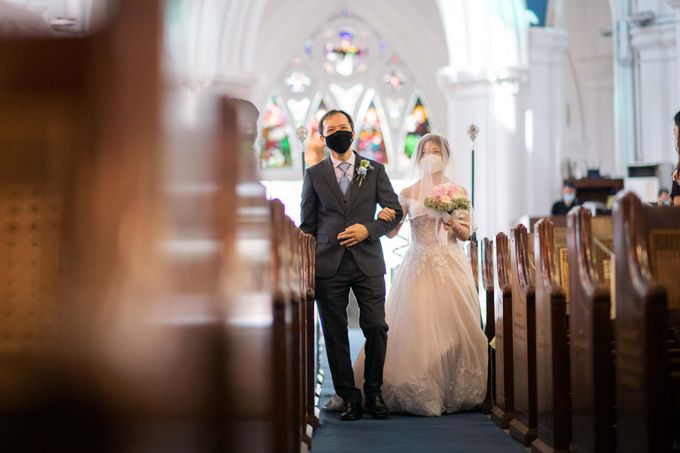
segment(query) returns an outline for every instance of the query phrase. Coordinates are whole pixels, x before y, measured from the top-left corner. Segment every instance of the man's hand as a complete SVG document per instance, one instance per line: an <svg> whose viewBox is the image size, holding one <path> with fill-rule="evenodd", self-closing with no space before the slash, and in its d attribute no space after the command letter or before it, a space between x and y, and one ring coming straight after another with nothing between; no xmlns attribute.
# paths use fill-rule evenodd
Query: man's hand
<svg viewBox="0 0 680 453"><path fill-rule="evenodd" d="M341 246L351 247L365 240L369 235L367 228L361 224L354 224L346 229L337 236Z"/></svg>
<svg viewBox="0 0 680 453"><path fill-rule="evenodd" d="M385 207L379 212L378 217L381 220L389 222L395 220L396 216L396 211L388 207Z"/></svg>

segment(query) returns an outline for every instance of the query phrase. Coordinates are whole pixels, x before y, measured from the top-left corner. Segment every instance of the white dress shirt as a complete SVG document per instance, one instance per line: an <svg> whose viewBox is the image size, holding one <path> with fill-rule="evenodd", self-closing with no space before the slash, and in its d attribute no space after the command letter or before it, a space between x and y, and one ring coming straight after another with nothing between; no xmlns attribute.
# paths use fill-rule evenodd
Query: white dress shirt
<svg viewBox="0 0 680 453"><path fill-rule="evenodd" d="M350 157L346 160L351 165L347 170L346 174L351 184L353 179L354 171L356 156L352 150ZM339 168L339 166L343 161L335 159L331 154L331 158L335 172L337 182L339 183L343 173L342 169Z"/></svg>

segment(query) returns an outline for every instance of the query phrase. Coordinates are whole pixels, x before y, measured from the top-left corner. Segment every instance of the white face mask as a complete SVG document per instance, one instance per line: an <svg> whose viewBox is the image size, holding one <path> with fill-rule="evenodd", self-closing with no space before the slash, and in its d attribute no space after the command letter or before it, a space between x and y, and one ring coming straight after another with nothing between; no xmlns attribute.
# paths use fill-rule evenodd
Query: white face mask
<svg viewBox="0 0 680 453"><path fill-rule="evenodd" d="M443 170L446 164L442 156L434 154L428 154L421 158L420 162L420 166L423 171L427 173L437 173Z"/></svg>

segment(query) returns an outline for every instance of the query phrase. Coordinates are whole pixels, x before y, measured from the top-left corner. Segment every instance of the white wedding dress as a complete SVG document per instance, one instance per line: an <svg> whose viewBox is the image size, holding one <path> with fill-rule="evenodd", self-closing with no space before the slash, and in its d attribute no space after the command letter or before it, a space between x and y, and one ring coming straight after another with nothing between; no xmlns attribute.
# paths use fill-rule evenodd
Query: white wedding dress
<svg viewBox="0 0 680 453"><path fill-rule="evenodd" d="M405 208L411 223L411 244L396 274L386 305L386 320L389 327L382 393L390 412L430 416L473 409L479 406L485 397L487 380L487 339L481 328L479 301L469 262L460 244L454 239L442 242L435 219L428 216L422 202L401 198L401 203ZM363 385L364 352L363 347L354 366L355 383L360 390ZM340 407L341 401L337 396L329 403L328 408Z"/></svg>

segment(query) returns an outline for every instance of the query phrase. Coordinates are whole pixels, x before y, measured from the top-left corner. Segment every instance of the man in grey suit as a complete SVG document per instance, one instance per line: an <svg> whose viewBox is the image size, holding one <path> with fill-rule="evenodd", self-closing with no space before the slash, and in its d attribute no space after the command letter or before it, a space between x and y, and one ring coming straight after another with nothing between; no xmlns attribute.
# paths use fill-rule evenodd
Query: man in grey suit
<svg viewBox="0 0 680 453"><path fill-rule="evenodd" d="M385 321L385 287L384 276L386 268L379 238L394 229L402 218L402 210L383 165L355 154L351 147L355 134L352 118L345 111L331 110L322 117L319 123L319 131L332 155L307 170L304 178L301 207L302 230L316 237L316 297L335 391L345 401L341 420L359 420L362 414L361 393L355 386L349 348L347 311L350 287L355 294L360 310L360 325L366 340L365 380L364 389L367 409L374 418L385 418L389 414L381 393L388 327ZM390 221L375 219L376 207L379 203L388 212Z"/></svg>

